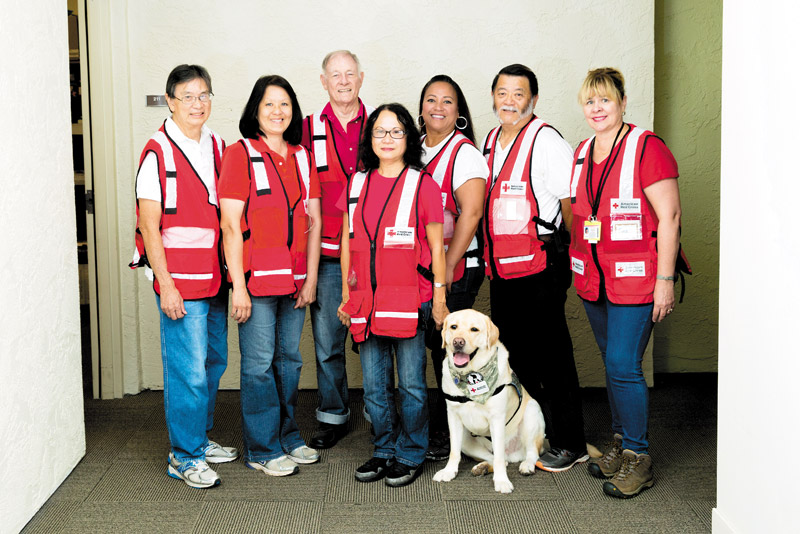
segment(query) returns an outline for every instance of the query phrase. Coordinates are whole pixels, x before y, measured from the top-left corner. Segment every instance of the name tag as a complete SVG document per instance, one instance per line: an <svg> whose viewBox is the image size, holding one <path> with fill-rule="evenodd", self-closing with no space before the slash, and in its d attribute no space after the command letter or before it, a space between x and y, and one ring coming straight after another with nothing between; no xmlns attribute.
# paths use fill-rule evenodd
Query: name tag
<svg viewBox="0 0 800 534"><path fill-rule="evenodd" d="M583 235L585 240L592 244L595 244L599 242L601 234L601 222L594 220L595 221L589 220L584 221Z"/></svg>
<svg viewBox="0 0 800 534"><path fill-rule="evenodd" d="M501 186L501 195L524 196L526 193L527 182L510 182L506 181Z"/></svg>
<svg viewBox="0 0 800 534"><path fill-rule="evenodd" d="M615 262L615 277L619 278L624 277L642 277L646 276L645 267L645 261L638 261L636 262Z"/></svg>
<svg viewBox="0 0 800 534"><path fill-rule="evenodd" d="M612 241L634 241L642 239L642 223L640 214L622 213L616 213L611 215L610 220L610 237Z"/></svg>
<svg viewBox="0 0 800 534"><path fill-rule="evenodd" d="M415 229L412 227L385 227L384 244L384 248L406 249L410 249L414 247L414 235Z"/></svg>
<svg viewBox="0 0 800 534"><path fill-rule="evenodd" d="M616 213L620 213L641 214L641 199L616 199L612 198L610 201L610 211L612 214Z"/></svg>
<svg viewBox="0 0 800 534"><path fill-rule="evenodd" d="M585 265L583 261L577 258L571 257L571 270L577 274L584 275L585 271Z"/></svg>
<svg viewBox="0 0 800 534"><path fill-rule="evenodd" d="M472 395L478 395L489 392L489 388L485 381L483 376L479 372L474 372L467 375L468 389Z"/></svg>

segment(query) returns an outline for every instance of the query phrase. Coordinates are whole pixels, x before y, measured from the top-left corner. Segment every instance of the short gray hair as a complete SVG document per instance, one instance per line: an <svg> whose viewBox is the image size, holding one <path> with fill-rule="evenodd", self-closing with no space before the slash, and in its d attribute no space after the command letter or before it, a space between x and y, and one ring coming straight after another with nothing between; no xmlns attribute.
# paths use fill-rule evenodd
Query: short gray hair
<svg viewBox="0 0 800 534"><path fill-rule="evenodd" d="M335 55L347 55L356 63L357 67L358 73L362 73L360 62L358 58L355 54L348 50L343 49L341 50L336 50L329 53L325 56L322 62L322 70L324 75L328 63Z"/></svg>

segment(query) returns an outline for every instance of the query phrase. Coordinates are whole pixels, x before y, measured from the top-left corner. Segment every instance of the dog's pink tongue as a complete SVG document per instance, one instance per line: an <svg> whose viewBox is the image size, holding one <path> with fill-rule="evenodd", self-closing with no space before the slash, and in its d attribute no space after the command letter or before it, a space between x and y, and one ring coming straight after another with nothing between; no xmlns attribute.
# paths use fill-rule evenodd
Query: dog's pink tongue
<svg viewBox="0 0 800 534"><path fill-rule="evenodd" d="M469 361L469 355L463 352L453 353L453 360L455 365L459 367L465 366Z"/></svg>

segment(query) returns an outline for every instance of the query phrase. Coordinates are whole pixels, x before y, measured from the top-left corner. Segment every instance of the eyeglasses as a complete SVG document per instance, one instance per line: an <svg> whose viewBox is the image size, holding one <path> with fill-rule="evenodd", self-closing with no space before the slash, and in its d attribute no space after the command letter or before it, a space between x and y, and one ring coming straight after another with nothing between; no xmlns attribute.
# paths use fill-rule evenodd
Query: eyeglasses
<svg viewBox="0 0 800 534"><path fill-rule="evenodd" d="M378 139L383 139L388 134L394 139L402 139L406 134L405 130L395 128L391 130L377 129L372 131L372 137Z"/></svg>
<svg viewBox="0 0 800 534"><path fill-rule="evenodd" d="M199 100L203 105L211 101L213 97L213 93L209 92L204 92L197 96L193 95L186 95L182 98L175 97L175 99L181 101L185 105L189 106L193 104L195 100Z"/></svg>

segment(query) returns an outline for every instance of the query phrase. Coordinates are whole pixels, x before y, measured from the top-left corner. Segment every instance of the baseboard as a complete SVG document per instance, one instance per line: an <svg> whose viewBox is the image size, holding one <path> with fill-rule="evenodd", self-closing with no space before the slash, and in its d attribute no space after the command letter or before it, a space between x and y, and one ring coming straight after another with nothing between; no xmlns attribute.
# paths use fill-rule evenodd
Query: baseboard
<svg viewBox="0 0 800 534"><path fill-rule="evenodd" d="M718 508L712 508L712 534L737 534L737 531L731 526L720 512Z"/></svg>

